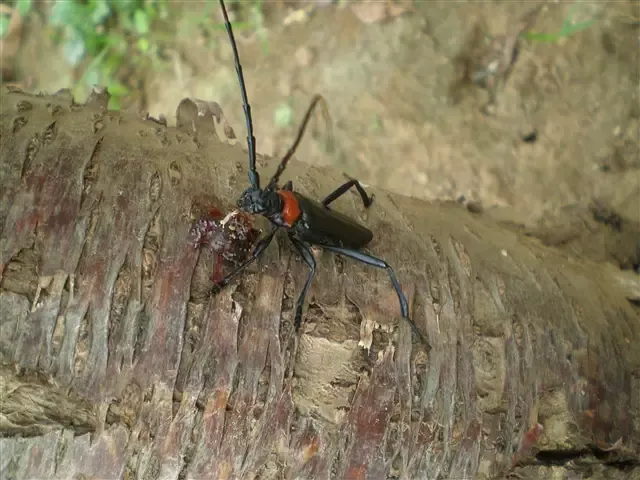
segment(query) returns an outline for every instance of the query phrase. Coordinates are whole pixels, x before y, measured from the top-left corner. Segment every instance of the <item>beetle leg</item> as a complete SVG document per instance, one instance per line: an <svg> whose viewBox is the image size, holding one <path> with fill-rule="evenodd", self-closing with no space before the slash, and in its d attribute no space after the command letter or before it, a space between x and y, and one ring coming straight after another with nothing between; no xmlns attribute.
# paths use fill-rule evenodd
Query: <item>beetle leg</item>
<svg viewBox="0 0 640 480"><path fill-rule="evenodd" d="M430 349L430 344L424 338L413 321L409 318L408 303L406 298L392 268L385 261L372 256L357 250L339 247L320 245L324 249L346 256L371 266L386 269L389 275L394 288L397 294L400 304L401 316L407 320L420 340Z"/></svg>
<svg viewBox="0 0 640 480"><path fill-rule="evenodd" d="M323 199L321 203L326 207L331 203L348 191L351 187L355 186L363 201L365 208L369 208L373 201L374 195L369 196L361 185L359 181L354 179L353 178L339 187L333 192Z"/></svg>
<svg viewBox="0 0 640 480"><path fill-rule="evenodd" d="M229 283L233 278L244 270L264 252L271 242L278 228L273 228L267 235L257 243L250 258L221 280L212 286L212 293L217 293Z"/></svg>
<svg viewBox="0 0 640 480"><path fill-rule="evenodd" d="M308 277L300 295L299 296L296 305L296 311L294 324L296 333L299 331L302 323L302 313L304 302L316 270L316 265L315 260L309 246L292 235L288 236L296 249L300 254L310 269Z"/></svg>
<svg viewBox="0 0 640 480"><path fill-rule="evenodd" d="M285 183L285 184L282 188L282 190L289 191L293 191L293 184L291 180L290 180Z"/></svg>

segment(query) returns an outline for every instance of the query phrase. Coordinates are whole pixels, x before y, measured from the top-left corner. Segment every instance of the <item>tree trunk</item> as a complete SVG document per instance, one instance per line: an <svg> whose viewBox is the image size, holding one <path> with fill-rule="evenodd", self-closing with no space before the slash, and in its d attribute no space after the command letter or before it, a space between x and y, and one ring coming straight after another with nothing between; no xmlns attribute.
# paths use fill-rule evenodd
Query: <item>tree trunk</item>
<svg viewBox="0 0 640 480"><path fill-rule="evenodd" d="M216 296L208 294L215 252L189 243L189 229L200 211L211 207L227 213L248 182L244 133L236 140L218 105L184 100L177 109L177 127L106 109L108 94L96 90L83 106L74 103L68 90L38 97L15 91L2 93L1 150L1 302L0 344L2 392L0 469L3 478L120 479L288 478L376 479L497 478L516 472L522 478L640 478L640 315L630 299L638 300L639 281L608 264L573 257L453 203L431 204L378 191L372 208L365 212L357 195L344 195L334 206L366 224L375 234L370 251L393 266L409 298L413 320L433 348L426 349L399 316L398 302L386 272L319 251L318 266L300 336L293 334L293 309L309 270L283 237L273 244L258 264ZM285 174L297 190L319 199L345 180L334 171L293 162ZM260 170L273 171L273 159L258 157Z"/></svg>

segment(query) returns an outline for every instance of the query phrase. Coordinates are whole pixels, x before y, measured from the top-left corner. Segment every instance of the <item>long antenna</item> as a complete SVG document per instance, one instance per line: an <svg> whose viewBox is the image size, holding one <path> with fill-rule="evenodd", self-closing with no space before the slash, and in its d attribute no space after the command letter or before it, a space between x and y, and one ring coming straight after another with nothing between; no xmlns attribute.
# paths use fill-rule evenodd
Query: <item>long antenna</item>
<svg viewBox="0 0 640 480"><path fill-rule="evenodd" d="M329 130L329 138L332 139L331 126L331 121L326 100L320 94L315 94L311 103L306 112L296 137L292 145L282 159L268 185L267 189L275 188L290 159L294 154L298 146L301 141L308 123L315 108L316 108L319 103L323 109L324 116Z"/></svg>
<svg viewBox="0 0 640 480"><path fill-rule="evenodd" d="M256 162L255 138L253 134L253 129L251 113L251 109L248 100L245 84L236 44L231 24L229 20L225 5L223 0L218 0L222 9L226 28L234 56L236 70L241 92L247 128L247 140L249 156L249 180L252 187L260 189L260 178L255 166Z"/></svg>

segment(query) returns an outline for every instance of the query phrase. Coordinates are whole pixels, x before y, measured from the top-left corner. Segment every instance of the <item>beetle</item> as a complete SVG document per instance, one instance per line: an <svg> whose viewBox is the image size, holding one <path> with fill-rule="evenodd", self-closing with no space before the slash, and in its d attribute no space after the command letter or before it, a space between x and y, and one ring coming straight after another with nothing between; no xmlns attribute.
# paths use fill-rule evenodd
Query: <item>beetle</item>
<svg viewBox="0 0 640 480"><path fill-rule="evenodd" d="M325 100L316 94L308 108L293 144L281 160L274 174L265 188L261 188L259 174L256 169L256 152L251 113L238 52L232 29L223 0L219 0L234 58L236 71L240 87L246 123L249 164L248 176L250 185L241 195L237 202L238 208L245 212L266 217L272 225L272 229L256 245L250 257L224 278L215 284L212 289L213 293L217 293L254 261L265 251L279 229L285 229L291 242L309 268L309 275L297 300L294 326L297 333L301 327L303 305L316 270L316 265L311 249L312 245L387 271L398 298L402 317L406 319L422 342L428 345L409 315L408 302L391 266L384 261L360 250L373 240L373 232L346 215L330 209L330 204L355 186L366 209L371 206L373 199L356 179L351 179L329 194L320 203L293 190L293 183L289 180L281 189L278 184L280 178L303 136L307 124L316 106Z"/></svg>

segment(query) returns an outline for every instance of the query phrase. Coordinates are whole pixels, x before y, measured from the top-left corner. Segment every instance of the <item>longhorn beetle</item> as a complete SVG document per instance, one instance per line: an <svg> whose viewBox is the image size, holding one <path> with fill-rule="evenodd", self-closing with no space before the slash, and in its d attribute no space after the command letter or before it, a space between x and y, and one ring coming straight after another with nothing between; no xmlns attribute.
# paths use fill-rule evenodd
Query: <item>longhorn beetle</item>
<svg viewBox="0 0 640 480"><path fill-rule="evenodd" d="M409 316L408 303L392 268L385 261L359 251L373 240L373 233L347 216L330 209L329 205L353 187L357 188L366 209L371 205L373 198L368 195L357 180L351 179L319 202L293 191L293 184L289 180L281 189L277 183L301 140L312 113L319 102L325 100L316 94L306 113L294 143L282 159L275 173L265 188L261 188L259 175L256 169L256 149L250 108L236 44L223 0L219 0L224 17L225 25L233 52L236 70L243 102L243 107L246 119L250 186L241 195L237 203L240 210L252 214L258 214L267 218L273 227L269 233L257 243L250 257L233 271L214 285L213 292L217 293L263 253L269 245L278 229L283 228L287 231L289 239L310 269L308 277L296 304L295 323L296 333L301 326L303 305L316 269L316 264L310 248L312 244L329 251L346 256L371 266L386 269L399 299L401 314L409 323L422 342L428 345Z"/></svg>

